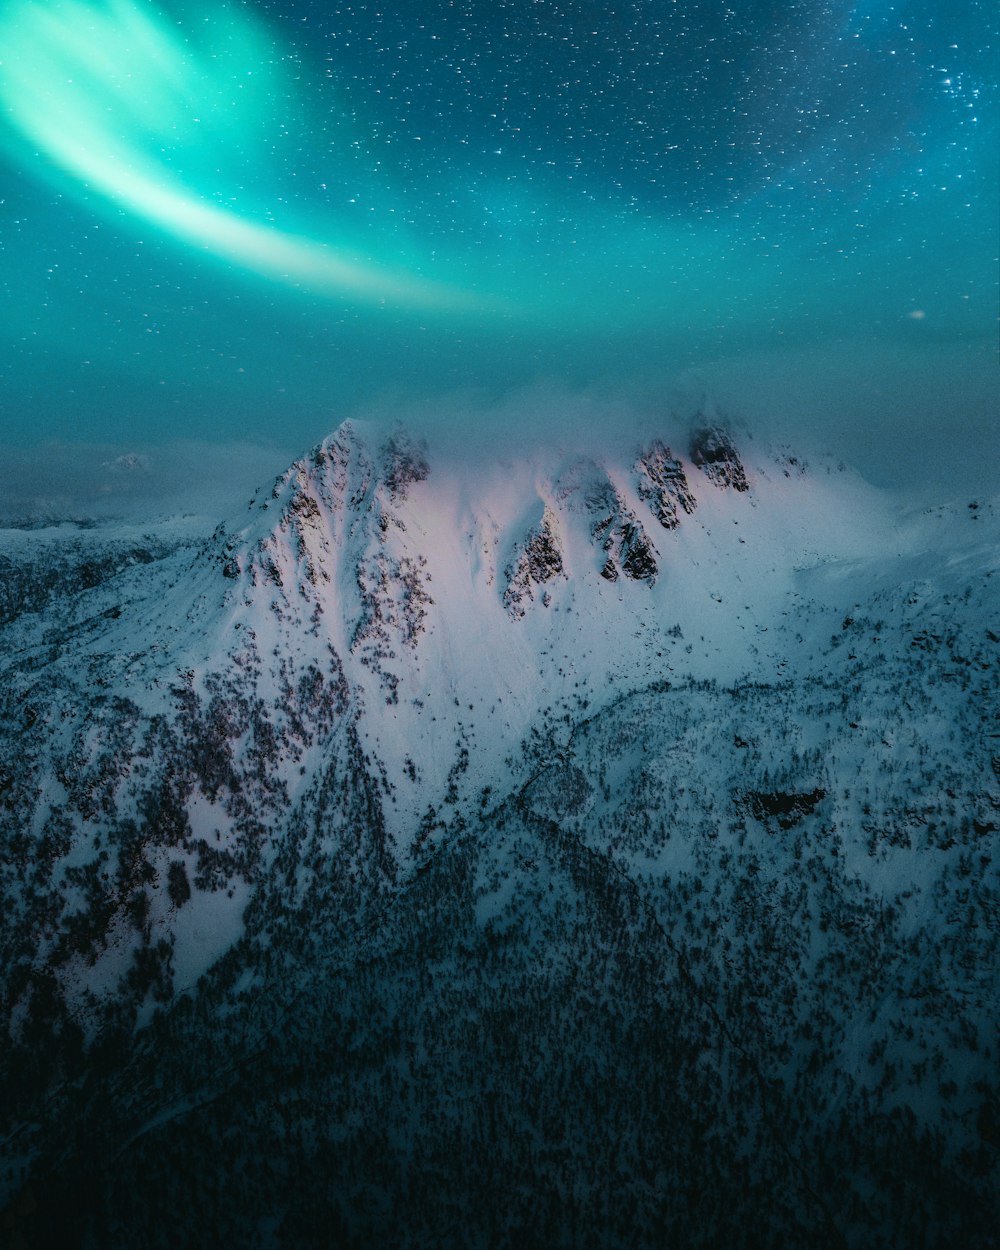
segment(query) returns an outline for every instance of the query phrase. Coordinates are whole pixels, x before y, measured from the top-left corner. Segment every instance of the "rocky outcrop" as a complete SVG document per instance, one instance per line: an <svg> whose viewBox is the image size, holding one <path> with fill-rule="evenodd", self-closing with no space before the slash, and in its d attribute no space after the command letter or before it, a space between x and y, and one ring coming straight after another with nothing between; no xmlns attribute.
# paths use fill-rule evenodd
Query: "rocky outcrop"
<svg viewBox="0 0 1000 1250"><path fill-rule="evenodd" d="M638 480L637 491L640 497L646 501L664 528L670 530L680 525L680 513L691 514L695 510L696 500L689 486L682 463L674 457L669 447L660 440L654 440L647 450L641 454L635 465Z"/></svg>
<svg viewBox="0 0 1000 1250"><path fill-rule="evenodd" d="M540 587L560 576L565 576L564 563L554 528L552 512L546 507L540 527L532 532L505 572L507 584L503 596L504 607L513 620L524 617L528 605L535 597L535 588ZM547 606L548 601L547 592L541 594L542 603Z"/></svg>
<svg viewBox="0 0 1000 1250"><path fill-rule="evenodd" d="M429 477L429 467L426 455L426 443L414 440L401 431L396 431L388 440L383 450L383 461L382 480L392 501L400 501L406 498L412 485Z"/></svg>
<svg viewBox="0 0 1000 1250"><path fill-rule="evenodd" d="M813 790L800 792L774 791L770 792L748 791L739 803L757 820L764 824L774 820L782 830L790 829L811 813L825 796L826 790L816 786Z"/></svg>
<svg viewBox="0 0 1000 1250"><path fill-rule="evenodd" d="M697 429L692 436L690 451L691 461L700 468L715 485L721 488L730 488L740 492L749 491L749 485L742 462L727 430L718 424Z"/></svg>
<svg viewBox="0 0 1000 1250"><path fill-rule="evenodd" d="M620 570L628 579L652 583L658 571L654 549L639 520L628 508L619 492L608 477L593 483L586 496L587 510L598 518L591 525L592 540L600 546L607 556L600 575L610 581L616 581Z"/></svg>
<svg viewBox="0 0 1000 1250"><path fill-rule="evenodd" d="M631 579L651 582L658 571L650 542L638 522L626 521L622 524L619 548L619 553L625 575Z"/></svg>

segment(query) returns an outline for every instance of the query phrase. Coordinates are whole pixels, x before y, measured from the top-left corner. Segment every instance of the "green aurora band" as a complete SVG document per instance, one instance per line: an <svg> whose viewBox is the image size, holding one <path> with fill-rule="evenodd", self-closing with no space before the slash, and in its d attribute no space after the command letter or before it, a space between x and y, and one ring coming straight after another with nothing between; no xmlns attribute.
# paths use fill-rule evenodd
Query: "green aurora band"
<svg viewBox="0 0 1000 1250"><path fill-rule="evenodd" d="M744 229L721 228L718 221L628 221L595 203L569 228L551 193L502 183L464 188L469 222L481 212L499 234L493 243L480 237L472 246L435 247L433 257L401 235L391 189L367 177L366 194L381 202L367 230L337 222L321 231L338 234L337 244L295 227L280 227L269 219L288 215L271 188L243 212L228 206L249 178L281 184L281 173L268 162L279 110L310 132L301 86L287 81L275 63L273 32L227 5L203 5L176 18L134 0L10 0L0 24L0 93L17 162L94 208L95 192L113 218L125 212L206 255L292 289L337 299L439 314L478 314L548 329L646 325L652 315L699 333L722 321L753 319L763 305L779 302L787 289L769 250L747 245ZM359 174L349 141L335 154L350 174ZM728 277L738 266L738 291Z"/></svg>
<svg viewBox="0 0 1000 1250"><path fill-rule="evenodd" d="M9 5L0 26L0 100L15 131L62 173L72 176L68 188L76 193L98 192L114 209L125 210L185 244L265 278L312 291L372 302L448 310L474 306L475 300L459 291L383 267L345 248L283 229L213 202L169 167L178 154L204 180L212 180L252 134L264 131L275 92L281 90L268 40L247 18L220 6L200 6L197 29L224 32L217 48L193 49L180 26L147 5L127 0L29 2Z"/></svg>
<svg viewBox="0 0 1000 1250"><path fill-rule="evenodd" d="M730 198L706 205L685 204L668 159L649 165L664 194L642 202L602 179L602 151L594 149L579 180L549 171L544 129L531 141L532 161L523 164L456 127L418 144L399 122L400 107L387 90L337 87L338 71L349 81L350 61L325 72L281 49L279 29L218 0L172 0L161 9L138 0L0 0L0 100L11 162L110 218L123 236L129 223L146 224L193 255L288 294L279 316L315 318L371 313L360 335L415 319L433 324L446 378L511 373L511 362L539 353L539 370L585 376L603 359L613 374L627 356L683 367L719 357L856 340L923 349L933 343L978 352L994 332L996 118L987 85L948 79L906 106L905 120L864 131L869 97L830 102L857 112L858 138L832 114L826 129L764 178L741 180ZM393 362L371 348L375 379ZM837 147L841 130L851 139L845 156ZM719 152L740 148L720 135Z"/></svg>

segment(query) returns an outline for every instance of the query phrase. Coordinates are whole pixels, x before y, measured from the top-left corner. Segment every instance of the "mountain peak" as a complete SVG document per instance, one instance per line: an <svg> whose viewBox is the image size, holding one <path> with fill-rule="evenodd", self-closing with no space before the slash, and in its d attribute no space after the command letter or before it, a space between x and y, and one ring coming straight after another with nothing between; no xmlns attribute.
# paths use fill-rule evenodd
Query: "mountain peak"
<svg viewBox="0 0 1000 1250"><path fill-rule="evenodd" d="M87 1199L88 1245L155 1244L167 1209L185 1245L209 1228L234 1244L321 1245L334 1227L355 1244L455 1246L454 1227L498 1229L497 1245L524 1242L508 1197L533 1176L537 1195L592 1189L601 1219L611 1176L634 1226L600 1225L594 1244L664 1245L667 1206L682 1237L706 1218L702 1176L735 1177L722 1210L744 1210L747 1157L761 1160L758 1234L770 1244L873 1244L902 1212L908 1246L933 1226L950 1245L984 1241L964 1213L991 1190L987 1156L998 1120L987 1041L997 1016L997 942L987 940L998 875L988 844L1000 828L1000 762L996 742L996 510L978 499L897 522L887 501L848 473L810 470L788 450L746 458L719 424L695 431L687 460L660 438L601 457L526 453L489 467L429 453L420 441L347 422L291 466L231 532L196 546L78 550L76 576L42 550L69 556L65 536L9 535L0 558L5 583L33 581L46 595L0 617L0 843L5 846L0 987L10 1027L2 1102L17 1113L0 1138L0 1202L44 1192L37 1218ZM827 1194L844 1192L844 1235L831 1236ZM712 1228L700 1244L741 1244L736 1225ZM69 1244L46 1225L33 1244ZM213 1172L209 1188L189 1185L197 1169ZM626 1130L607 1135L608 1106ZM884 1159L906 1160L885 1181Z"/></svg>

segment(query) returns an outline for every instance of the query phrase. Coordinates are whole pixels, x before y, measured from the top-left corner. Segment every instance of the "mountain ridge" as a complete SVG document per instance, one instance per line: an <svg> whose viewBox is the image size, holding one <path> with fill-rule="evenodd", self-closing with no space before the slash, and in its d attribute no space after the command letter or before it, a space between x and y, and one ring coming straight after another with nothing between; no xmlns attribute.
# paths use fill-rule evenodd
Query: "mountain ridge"
<svg viewBox="0 0 1000 1250"><path fill-rule="evenodd" d="M477 1178L456 1189L462 1169L434 1172L449 1202L407 1215L402 1193L429 1176L410 1149L418 1138L432 1160L447 1148L407 1102L448 1118L447 1071L469 1085L475 1136L492 1104L510 1132L543 1132L509 1093L547 1106L565 1162L534 1165L559 1186L578 1184L604 1244L656 1244L672 1185L684 1210L707 1213L660 1129L633 1105L629 1080L654 1104L655 1074L633 1043L640 1035L679 1077L667 1125L691 1119L695 1091L713 1107L733 1204L743 1130L762 1153L757 1185L773 1178L777 1214L747 1197L758 1220L793 1244L905 1244L890 1177L873 1184L839 1147L829 1105L841 1106L860 1157L890 1142L936 1142L913 1180L913 1205L955 1234L957 1185L988 1224L997 963L995 834L1000 828L996 508L987 500L906 517L847 471L744 445L716 424L695 431L685 459L663 440L615 456L537 452L489 469L441 460L419 440L348 423L305 455L208 540L121 567L1 626L0 829L4 842L4 1010L10 1025L6 1085L14 1112L1 1174L12 1200L30 1182L63 1193L96 1133L119 1168L128 1145L137 1193L176 1186L137 1141L168 1141L217 1096L210 1056L242 1055L226 1106L253 1070L276 1108L288 1081L351 1110L314 1127L295 1150L272 1143L245 1160L262 1185L242 1216L200 1197L202 1219L236 1228L241 1244L314 1244L260 1169L268 1151L324 1186L320 1146L360 1113L333 1066L301 1067L316 1045L337 1053L366 1105L400 1124L386 1150L407 1182L365 1180L361 1157L329 1168L353 1199L322 1199L351 1237L477 1245L475 1230L441 1240L448 1203L507 1227ZM532 967L550 968L552 1005L574 1003L568 1053L586 1070L594 1055L620 1075L606 1111L655 1136L667 1179L634 1189L644 1165L628 1153L635 1226L598 1204L597 1157L568 1124L570 1106L593 1131L592 1107L574 1103L550 1042L555 1022L530 986ZM85 1219L104 1245L156 1244L146 1218L104 1172ZM518 1000L538 1061L518 1075L497 1048L510 1029L492 1003ZM481 1074L442 1016L448 1002L494 1063ZM393 1084L399 1031L426 1086ZM717 1211L701 1244L747 1244ZM609 1021L609 1051L578 1014L585 1001ZM832 1169L854 1206L824 1198L823 1168ZM250 1142L272 1140L251 1109L238 1112ZM365 980L368 958L384 970L386 989ZM731 1116L724 1091L756 1110ZM237 1171L223 1169L230 1206ZM573 962L596 971L576 983ZM432 1051L441 1074L419 1066Z"/></svg>

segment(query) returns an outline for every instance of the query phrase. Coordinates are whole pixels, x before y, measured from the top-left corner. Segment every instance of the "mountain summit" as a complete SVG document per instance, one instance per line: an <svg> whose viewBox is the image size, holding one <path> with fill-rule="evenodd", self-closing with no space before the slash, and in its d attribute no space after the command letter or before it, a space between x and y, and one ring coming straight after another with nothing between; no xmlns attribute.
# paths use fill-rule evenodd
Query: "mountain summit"
<svg viewBox="0 0 1000 1250"><path fill-rule="evenodd" d="M18 1245L154 1246L224 1239L235 1245L676 1246L991 1244L1000 1138L996 1038L1000 957L994 841L1000 825L996 508L986 499L909 514L835 462L757 446L713 421L602 457L581 448L529 452L484 466L438 453L415 437L346 422L208 539L100 531L76 548L59 529L1 536L0 833L3 845L4 1144L0 1160L10 1234Z"/></svg>

